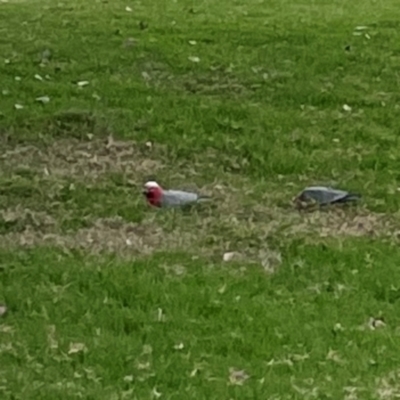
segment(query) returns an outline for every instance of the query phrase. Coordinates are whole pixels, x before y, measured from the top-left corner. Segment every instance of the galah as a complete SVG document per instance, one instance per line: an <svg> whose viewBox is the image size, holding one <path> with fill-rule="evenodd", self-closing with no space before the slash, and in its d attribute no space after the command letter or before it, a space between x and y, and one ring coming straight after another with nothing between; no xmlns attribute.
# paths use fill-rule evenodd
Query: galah
<svg viewBox="0 0 400 400"><path fill-rule="evenodd" d="M157 182L153 181L149 181L145 183L143 191L148 203L152 206L161 208L165 208L182 207L210 200L210 197L202 195L192 192L183 191L179 190L167 190L162 188Z"/></svg>
<svg viewBox="0 0 400 400"><path fill-rule="evenodd" d="M323 206L324 205L339 203L344 203L356 201L362 197L359 194L347 192L347 191L335 189L330 187L314 186L305 188L295 199L295 203L296 202L301 205L316 204Z"/></svg>

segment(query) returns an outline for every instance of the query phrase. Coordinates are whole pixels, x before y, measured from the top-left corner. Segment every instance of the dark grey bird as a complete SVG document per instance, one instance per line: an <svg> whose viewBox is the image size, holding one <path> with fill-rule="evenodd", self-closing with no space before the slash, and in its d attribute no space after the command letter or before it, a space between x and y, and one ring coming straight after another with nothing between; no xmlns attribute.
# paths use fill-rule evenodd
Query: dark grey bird
<svg viewBox="0 0 400 400"><path fill-rule="evenodd" d="M303 206L307 206L312 204L316 204L322 206L332 204L353 202L357 201L361 198L360 194L348 192L343 190L335 189L330 187L316 186L306 187L295 199L295 202Z"/></svg>

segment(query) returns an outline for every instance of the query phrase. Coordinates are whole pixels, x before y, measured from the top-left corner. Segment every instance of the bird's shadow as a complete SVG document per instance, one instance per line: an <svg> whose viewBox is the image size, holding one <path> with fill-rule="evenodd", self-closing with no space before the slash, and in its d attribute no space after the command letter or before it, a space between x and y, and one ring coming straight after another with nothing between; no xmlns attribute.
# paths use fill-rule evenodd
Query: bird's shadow
<svg viewBox="0 0 400 400"><path fill-rule="evenodd" d="M211 215L213 210L214 210L218 207L214 204L213 204L207 203L209 204L194 204L186 205L181 207L180 210L184 215L191 215L194 213L202 215L208 214Z"/></svg>
<svg viewBox="0 0 400 400"><path fill-rule="evenodd" d="M295 204L291 206L297 211L302 214L312 213L317 211L321 212L326 213L337 211L352 211L360 208L360 203L337 202L332 204L315 204L303 207L295 205Z"/></svg>

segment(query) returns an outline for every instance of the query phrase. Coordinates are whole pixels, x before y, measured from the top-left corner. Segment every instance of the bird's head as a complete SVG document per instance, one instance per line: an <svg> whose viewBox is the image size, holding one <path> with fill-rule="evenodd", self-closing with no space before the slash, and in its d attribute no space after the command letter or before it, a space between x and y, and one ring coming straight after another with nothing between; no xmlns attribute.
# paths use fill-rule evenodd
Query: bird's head
<svg viewBox="0 0 400 400"><path fill-rule="evenodd" d="M149 203L154 206L160 207L161 205L161 200L163 192L162 188L157 182L153 181L149 181L144 184L144 186L142 192L146 198Z"/></svg>
<svg viewBox="0 0 400 400"><path fill-rule="evenodd" d="M314 209L317 205L316 201L314 200L310 197L303 193L298 194L300 195L295 196L292 200L292 202L297 209L302 210L309 210Z"/></svg>

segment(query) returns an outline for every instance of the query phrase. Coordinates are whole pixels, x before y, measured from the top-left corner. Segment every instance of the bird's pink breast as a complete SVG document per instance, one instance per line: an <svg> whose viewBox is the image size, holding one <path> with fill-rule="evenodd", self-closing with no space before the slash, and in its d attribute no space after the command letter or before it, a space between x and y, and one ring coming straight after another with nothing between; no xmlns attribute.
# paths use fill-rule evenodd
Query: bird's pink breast
<svg viewBox="0 0 400 400"><path fill-rule="evenodd" d="M162 203L162 192L160 189L156 188L155 188L151 190L146 194L146 197L149 203L153 206L157 207L161 207Z"/></svg>

